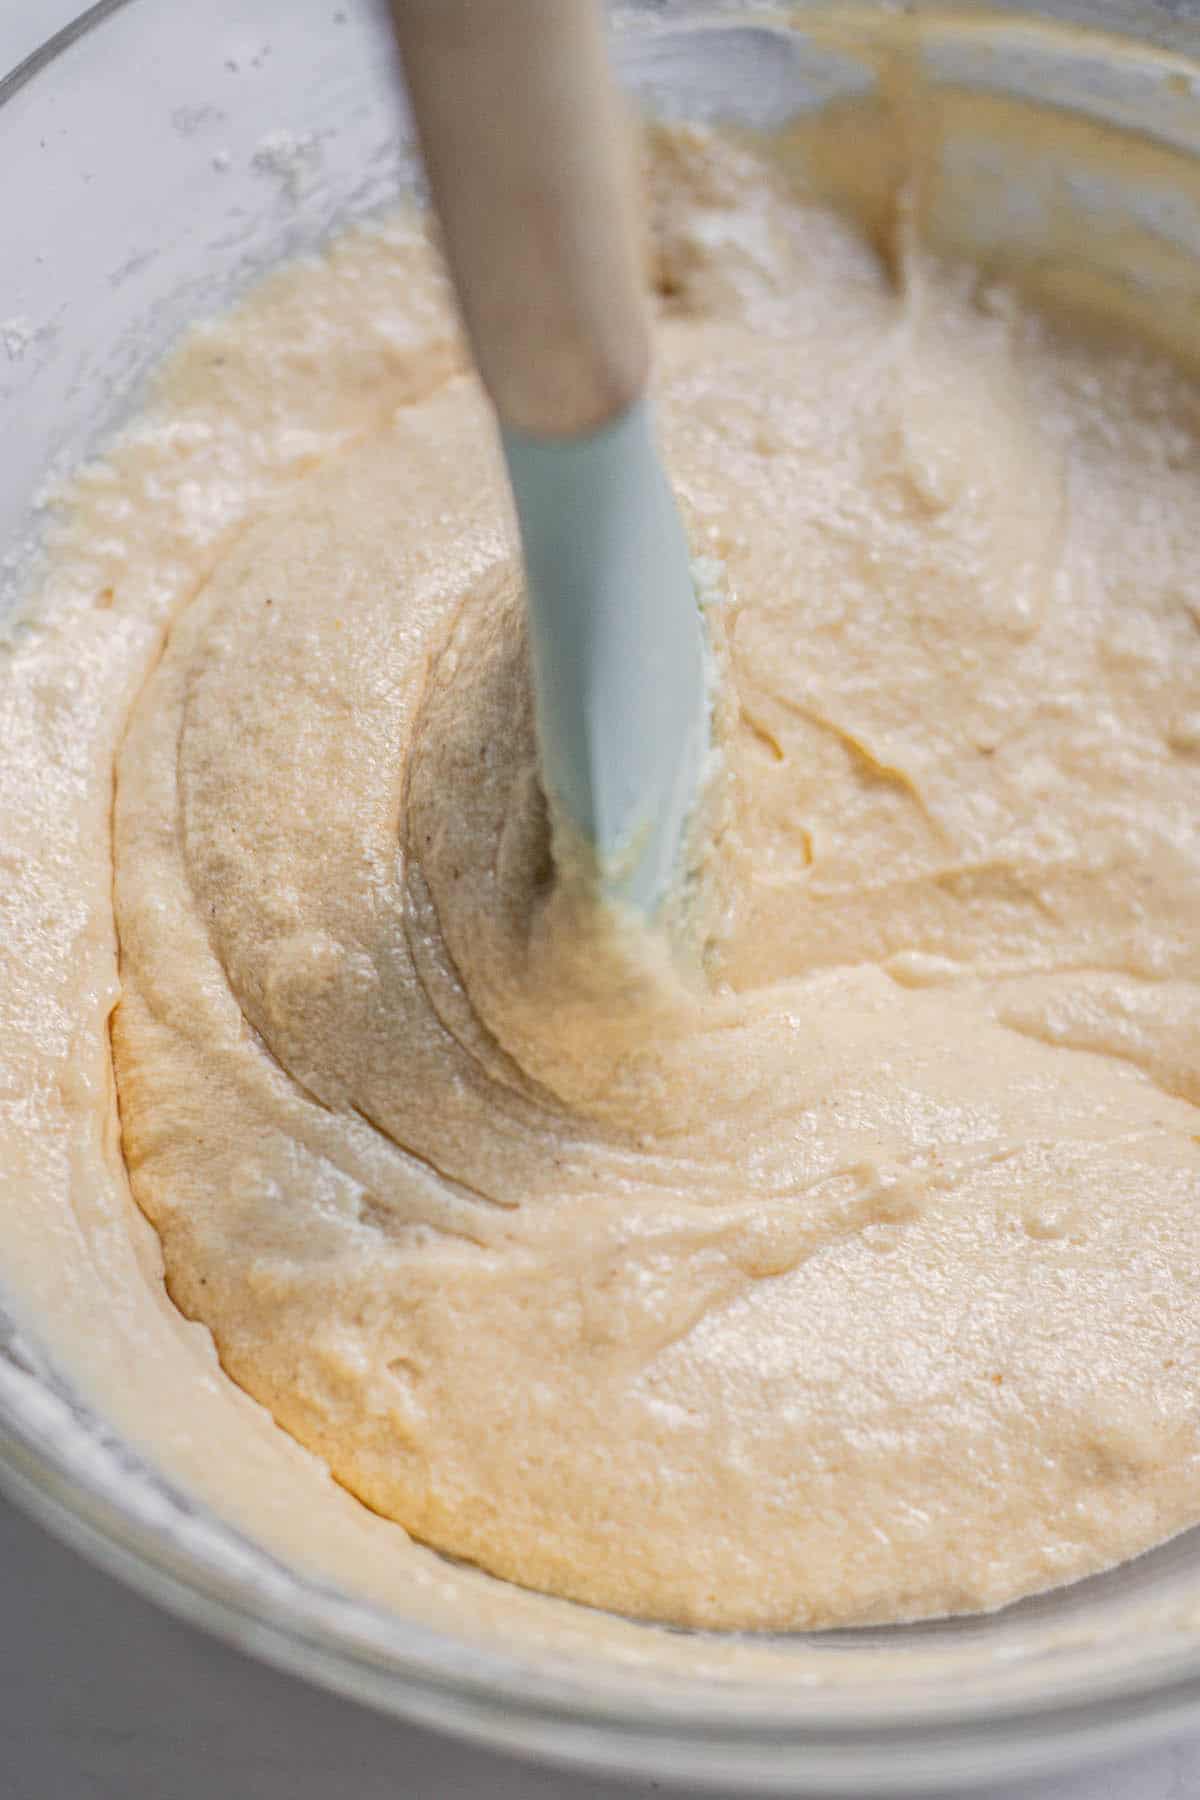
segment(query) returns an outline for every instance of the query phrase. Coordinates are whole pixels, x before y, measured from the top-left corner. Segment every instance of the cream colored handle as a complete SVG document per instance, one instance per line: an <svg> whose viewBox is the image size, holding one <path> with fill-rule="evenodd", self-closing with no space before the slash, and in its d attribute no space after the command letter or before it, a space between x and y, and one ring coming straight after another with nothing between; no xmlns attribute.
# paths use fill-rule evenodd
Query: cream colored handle
<svg viewBox="0 0 1200 1800"><path fill-rule="evenodd" d="M460 303L480 372L504 427L535 436L576 436L592 431L625 411L645 388L649 352L629 158L630 136L608 64L599 0L391 0L397 35L429 181Z"/></svg>

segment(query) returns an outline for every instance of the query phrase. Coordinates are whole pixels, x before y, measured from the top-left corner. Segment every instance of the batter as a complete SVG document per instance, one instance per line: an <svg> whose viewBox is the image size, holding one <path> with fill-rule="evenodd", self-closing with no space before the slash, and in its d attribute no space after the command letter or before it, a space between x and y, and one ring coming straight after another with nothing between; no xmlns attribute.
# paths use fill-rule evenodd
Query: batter
<svg viewBox="0 0 1200 1800"><path fill-rule="evenodd" d="M698 130L658 136L650 161L661 430L698 562L719 682L716 773L669 945L563 899L536 775L518 567L490 423L462 357L435 257L414 224L347 237L322 262L281 275L181 351L147 420L85 484L73 543L134 635L170 623L161 658L132 703L117 762L113 836L121 988L111 1030L125 1160L135 1196L161 1237L172 1300L212 1331L223 1367L362 1499L424 1541L517 1582L626 1613L686 1624L770 1629L861 1623L988 1607L1115 1562L1200 1518L1200 536L1200 390L1163 356L1038 315L1004 288L907 246L890 264L845 222L802 201L768 154ZM162 520L160 470L190 444L229 476L189 535L184 487Z"/></svg>

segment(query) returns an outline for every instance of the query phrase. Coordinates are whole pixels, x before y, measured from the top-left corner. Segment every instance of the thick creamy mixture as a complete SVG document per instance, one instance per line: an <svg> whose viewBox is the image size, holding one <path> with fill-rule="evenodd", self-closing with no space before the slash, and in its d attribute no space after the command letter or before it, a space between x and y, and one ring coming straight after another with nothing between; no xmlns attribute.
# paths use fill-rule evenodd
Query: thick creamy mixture
<svg viewBox="0 0 1200 1800"><path fill-rule="evenodd" d="M425 1541L518 1582L634 1614L705 1626L782 1627L852 1623L987 1607L1121 1559L1200 1518L1200 387L1147 349L1041 318L1002 287L909 248L889 263L834 216L802 202L766 155L696 131L659 136L650 163L661 429L701 571L720 682L707 827L669 955L561 892L536 777L517 563L489 419L463 360L435 259L415 224L351 236L189 340L143 423L87 478L56 580L65 595L95 592L134 669L166 637L150 679L110 699L123 718L113 824L121 986L112 1035L124 1154L136 1198L161 1235L170 1296L212 1332L224 1368L363 1500Z"/></svg>

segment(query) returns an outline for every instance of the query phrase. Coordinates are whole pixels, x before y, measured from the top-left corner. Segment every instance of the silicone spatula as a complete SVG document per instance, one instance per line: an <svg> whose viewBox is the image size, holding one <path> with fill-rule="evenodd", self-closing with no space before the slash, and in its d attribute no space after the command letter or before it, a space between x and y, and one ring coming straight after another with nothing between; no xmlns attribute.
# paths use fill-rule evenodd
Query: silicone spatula
<svg viewBox="0 0 1200 1800"><path fill-rule="evenodd" d="M646 390L650 349L626 131L608 62L598 0L391 0L402 60L435 209L476 363L497 413L524 553L541 771L546 791L596 854L602 888L652 915L670 891L709 738L702 627L681 520L657 450Z"/></svg>

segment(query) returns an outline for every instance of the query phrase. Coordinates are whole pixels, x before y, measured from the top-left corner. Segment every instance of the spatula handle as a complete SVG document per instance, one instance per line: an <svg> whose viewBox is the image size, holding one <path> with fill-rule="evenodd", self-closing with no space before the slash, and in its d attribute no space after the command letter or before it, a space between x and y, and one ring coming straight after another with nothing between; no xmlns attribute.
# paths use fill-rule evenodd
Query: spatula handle
<svg viewBox="0 0 1200 1800"><path fill-rule="evenodd" d="M504 427L536 437L575 437L593 431L624 412L645 388L648 338L632 192L629 136L610 71L599 0L391 0L397 34L420 142L452 272L478 367Z"/></svg>

